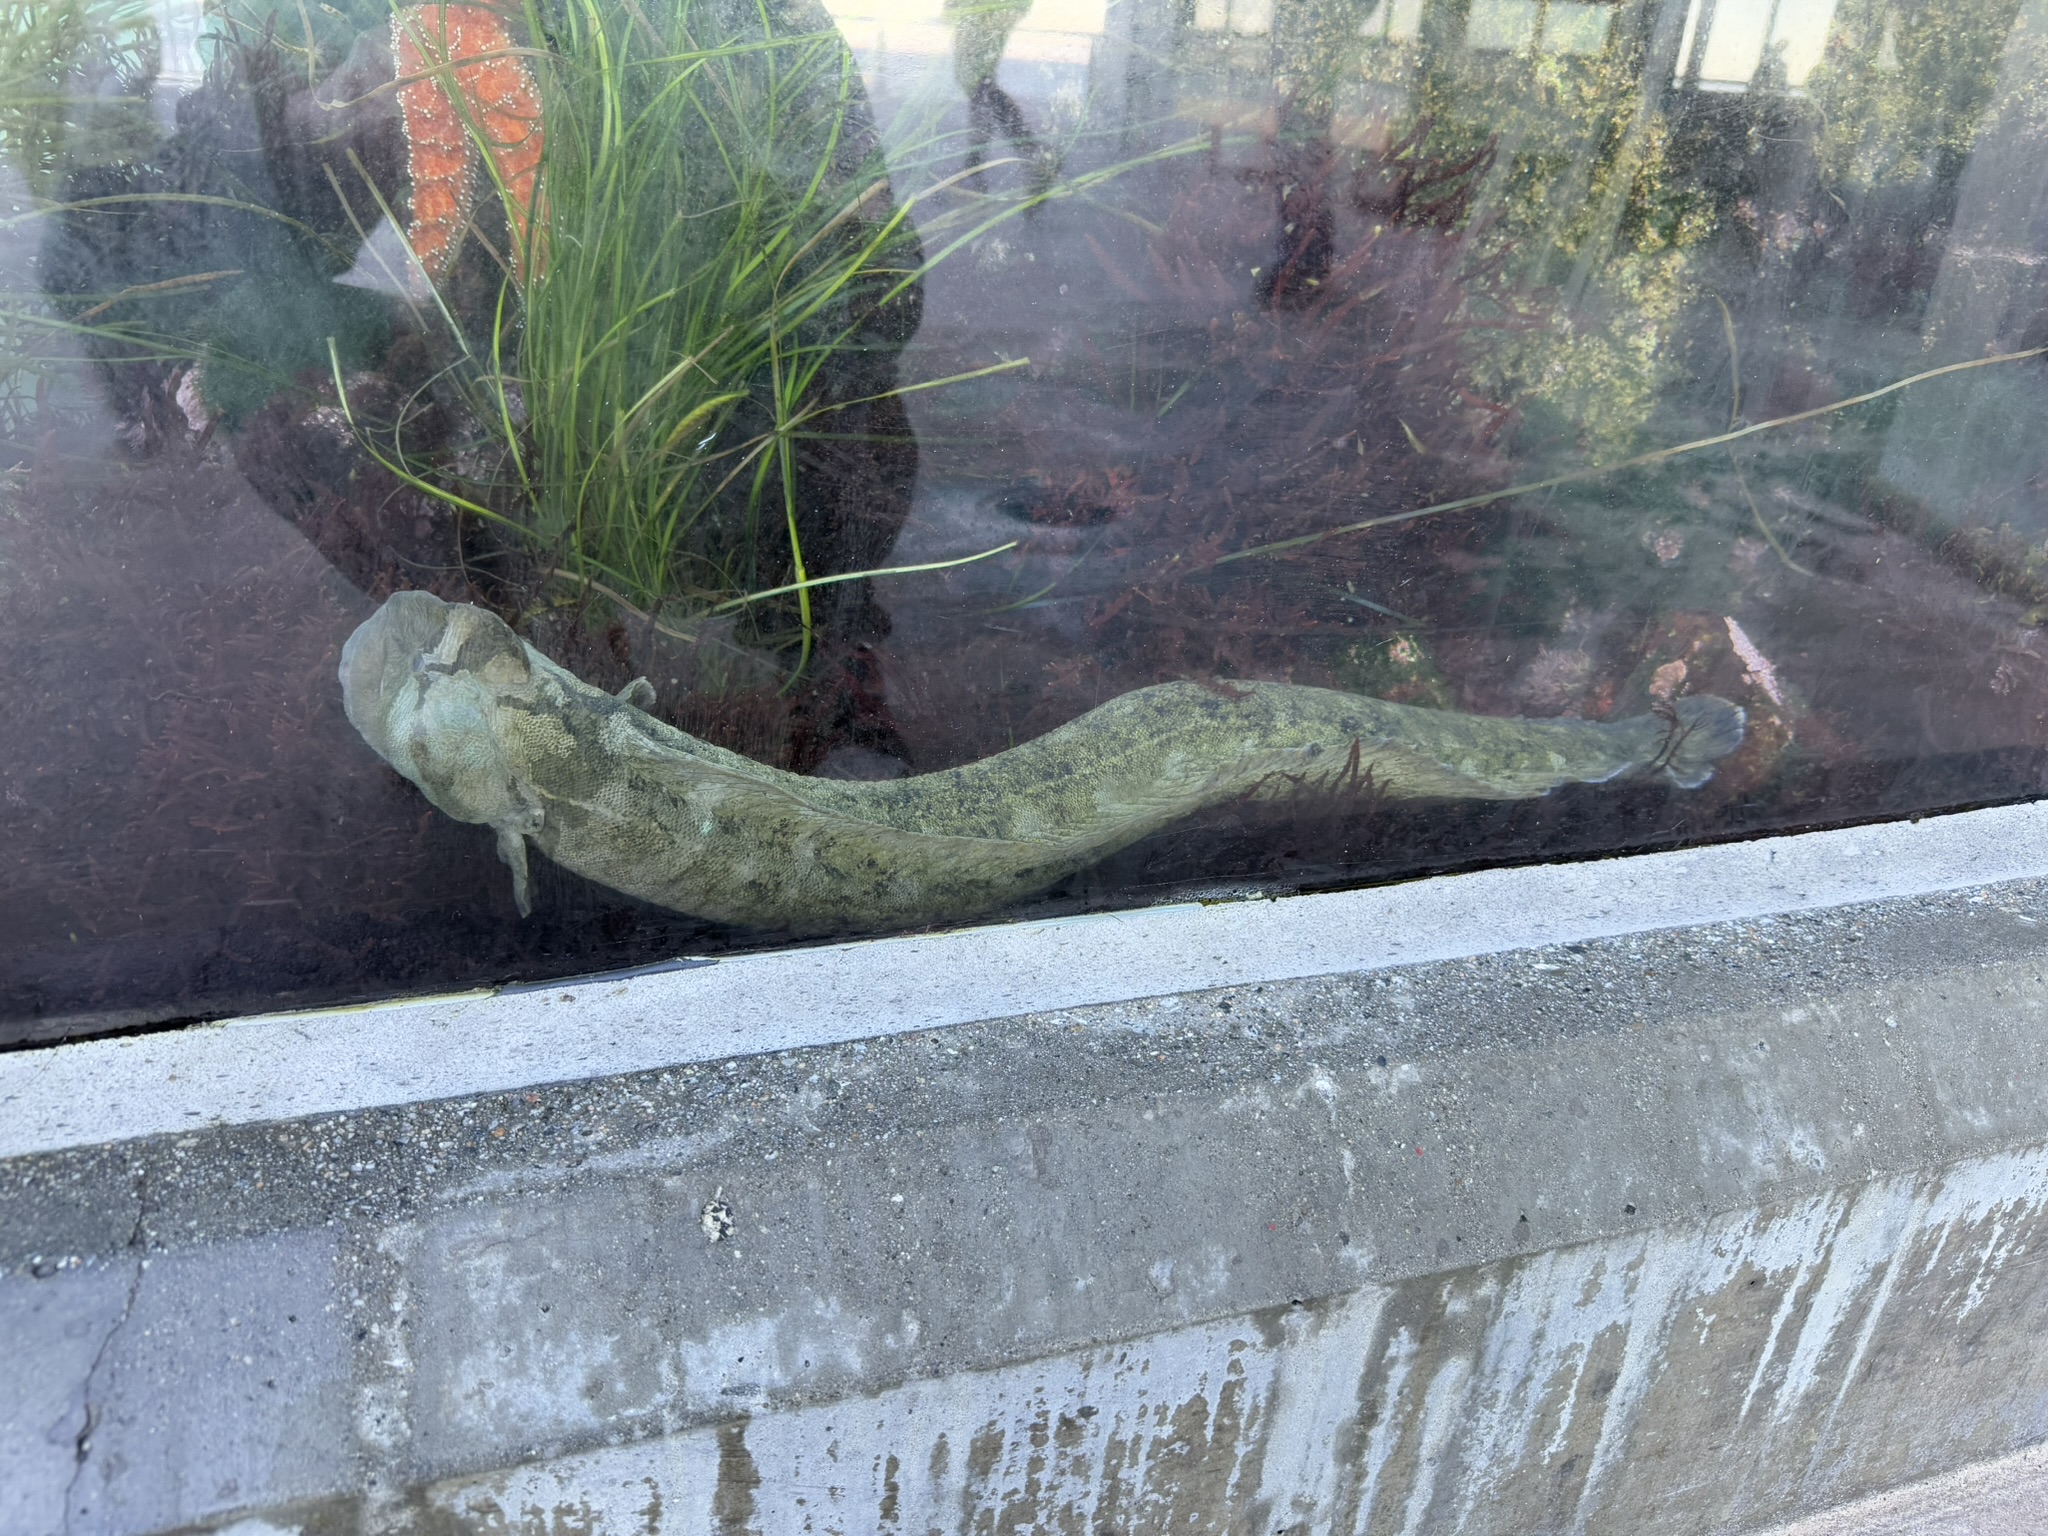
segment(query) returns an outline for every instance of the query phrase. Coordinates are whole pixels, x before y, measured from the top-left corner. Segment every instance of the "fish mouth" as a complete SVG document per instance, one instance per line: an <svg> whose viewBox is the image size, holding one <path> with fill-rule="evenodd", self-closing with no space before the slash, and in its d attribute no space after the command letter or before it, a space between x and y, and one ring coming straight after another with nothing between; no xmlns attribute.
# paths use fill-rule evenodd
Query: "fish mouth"
<svg viewBox="0 0 2048 1536"><path fill-rule="evenodd" d="M393 707L401 691L411 683L418 664L442 645L455 611L451 605L425 591L396 592L352 633L343 648L339 671L345 715L357 731L384 760L398 767L407 755L393 736Z"/></svg>

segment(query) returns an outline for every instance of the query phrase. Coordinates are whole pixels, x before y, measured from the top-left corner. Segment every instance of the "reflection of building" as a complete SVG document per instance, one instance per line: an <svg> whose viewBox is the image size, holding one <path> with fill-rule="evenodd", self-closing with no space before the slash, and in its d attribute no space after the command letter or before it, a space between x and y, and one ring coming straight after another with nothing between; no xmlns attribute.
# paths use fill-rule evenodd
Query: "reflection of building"
<svg viewBox="0 0 2048 1536"><path fill-rule="evenodd" d="M2048 277L2044 277L2043 240L2048 228L2048 157L2028 112L2016 111L1984 123L1957 187L1956 210L1921 331L1923 367L2048 345ZM2040 428L2044 394L2040 361L1989 368L1918 389L1897 412L1887 435L1881 472L1889 483L1917 498L1947 522L1965 525L2009 526L2033 543L2048 537L2048 455ZM2022 100L2040 65L2037 38L2048 23L2048 0L2027 0L2009 36L1995 101Z"/></svg>
<svg viewBox="0 0 2048 1536"><path fill-rule="evenodd" d="M1677 78L1709 91L1744 91L1759 83L1760 73L1776 87L1799 90L1822 57L1837 0L1689 0L1680 47ZM1464 40L1471 49L1591 55L1603 49L1620 6L1610 3L1582 3L1576 0L1472 0ZM1413 38L1419 33L1422 0L1383 0L1363 28L1368 37Z"/></svg>
<svg viewBox="0 0 2048 1536"><path fill-rule="evenodd" d="M1799 93L1823 55L1838 0L1678 0L1685 7L1673 72L1674 82L1708 92L1741 92L1762 87ZM1602 52L1627 6L1611 0L1472 0L1462 24L1462 44L1472 51L1591 56ZM955 32L942 0L824 0L825 6L872 77L881 60L945 57L952 52ZM1130 7L1134 0L1036 0L1008 37L1004 61L1085 70L1096 62L1110 29L1112 3ZM1172 8L1167 30L1184 28L1217 40L1271 38L1280 0L1194 0L1189 9ZM1350 0L1360 42L1415 43L1441 0ZM1139 2L1138 12L1158 9Z"/></svg>
<svg viewBox="0 0 2048 1536"><path fill-rule="evenodd" d="M1710 91L1744 91L1766 81L1779 89L1800 90L1822 57L1838 0L1688 0L1675 78ZM1463 42L1470 50L1588 55L1601 52L1625 7L1610 0L1472 0L1464 25ZM1193 25L1197 31L1261 37L1272 32L1275 0L1194 0ZM1420 36L1429 0L1380 0L1361 5L1361 39L1411 42Z"/></svg>

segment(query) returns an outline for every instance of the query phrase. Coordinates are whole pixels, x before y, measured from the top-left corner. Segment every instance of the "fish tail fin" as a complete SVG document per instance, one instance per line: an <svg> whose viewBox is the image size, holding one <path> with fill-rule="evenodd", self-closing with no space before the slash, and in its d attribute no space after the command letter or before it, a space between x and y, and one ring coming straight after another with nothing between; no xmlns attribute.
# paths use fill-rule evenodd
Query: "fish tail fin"
<svg viewBox="0 0 2048 1536"><path fill-rule="evenodd" d="M1735 752L1743 744L1747 716L1742 708L1714 695L1695 695L1676 699L1670 709L1649 717L1662 734L1648 765L1682 789L1696 789L1710 781L1720 760Z"/></svg>

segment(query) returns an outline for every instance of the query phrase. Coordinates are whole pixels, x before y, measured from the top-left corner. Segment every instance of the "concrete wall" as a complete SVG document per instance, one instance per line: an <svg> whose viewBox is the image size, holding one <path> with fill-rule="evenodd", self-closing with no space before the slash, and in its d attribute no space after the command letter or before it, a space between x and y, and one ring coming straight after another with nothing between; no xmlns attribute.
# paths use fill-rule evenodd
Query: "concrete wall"
<svg viewBox="0 0 2048 1536"><path fill-rule="evenodd" d="M1982 1308L2039 1319L2047 1281L2014 1256L2037 1248L2048 1161L2037 1155L1973 1160L1937 1180L1887 1179L1761 1213L1576 1246L1201 1324L977 1374L908 1383L873 1396L752 1417L429 1486L425 1506L463 1530L902 1531L1720 1531L2048 1432L2048 1381L2035 1338L1970 1324ZM778 1357L785 1324L705 1341L720 1365L752 1347ZM1956 1400L1934 1412L1921 1366L1952 1356L1939 1385Z"/></svg>
<svg viewBox="0 0 2048 1536"><path fill-rule="evenodd" d="M841 1532L1696 1532L1752 1530L2048 1439L2048 963L2048 887L2021 881L1965 891L1078 1007L606 1076L19 1153L0 1168L0 1531L11 1532ZM567 1030L598 991L550 992Z"/></svg>

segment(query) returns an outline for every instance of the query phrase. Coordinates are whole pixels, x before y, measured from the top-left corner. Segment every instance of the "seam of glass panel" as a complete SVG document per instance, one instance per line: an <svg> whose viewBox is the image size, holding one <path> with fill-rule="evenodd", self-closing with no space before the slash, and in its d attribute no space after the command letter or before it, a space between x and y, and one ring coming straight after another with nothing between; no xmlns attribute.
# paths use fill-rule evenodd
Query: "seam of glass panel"
<svg viewBox="0 0 2048 1536"><path fill-rule="evenodd" d="M1898 822L1597 861L1490 870L1341 893L1142 909L777 952L550 985L320 1012L259 1016L173 1033L70 1044L0 1057L0 1158L200 1129L464 1096L1203 990L1368 970L1883 900L2048 876L2048 801Z"/></svg>

